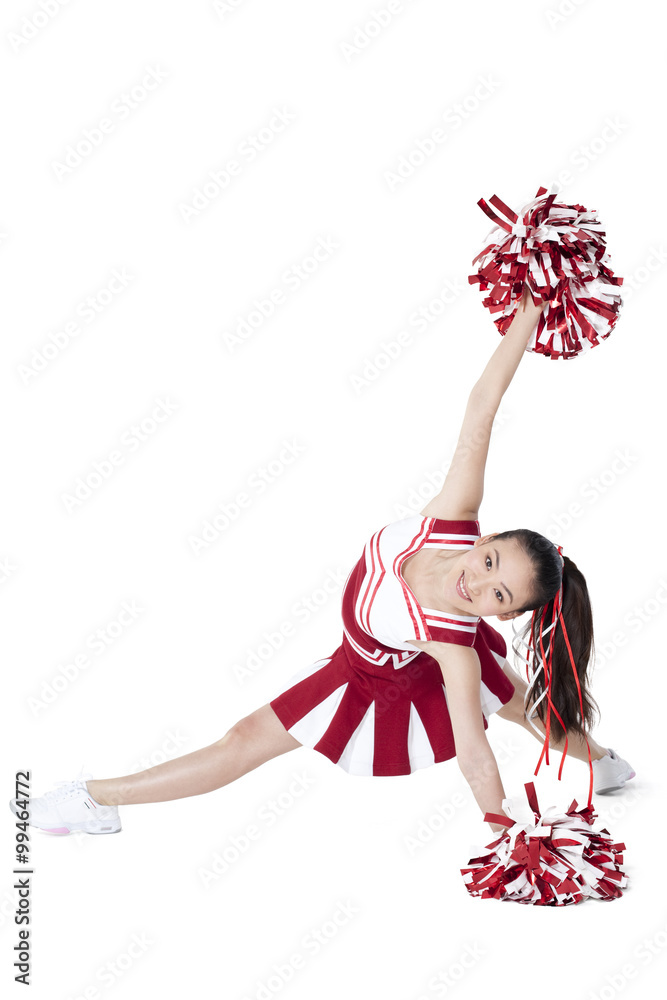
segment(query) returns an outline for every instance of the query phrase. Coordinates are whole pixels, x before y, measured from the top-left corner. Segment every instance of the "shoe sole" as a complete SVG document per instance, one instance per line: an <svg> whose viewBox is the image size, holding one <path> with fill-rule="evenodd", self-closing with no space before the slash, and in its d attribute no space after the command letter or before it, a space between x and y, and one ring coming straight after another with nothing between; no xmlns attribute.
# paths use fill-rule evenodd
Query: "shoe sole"
<svg viewBox="0 0 667 1000"><path fill-rule="evenodd" d="M122 832L122 827L112 830L93 830L62 828L49 828L37 827L35 826L34 828L53 835L62 836L74 833L85 833L91 835L107 835Z"/></svg>
<svg viewBox="0 0 667 1000"><path fill-rule="evenodd" d="M636 771L630 770L625 778L619 779L619 783L599 789L595 790L596 794L603 794L623 788L626 782L636 776Z"/></svg>
<svg viewBox="0 0 667 1000"><path fill-rule="evenodd" d="M61 836L76 833L84 833L92 835L107 835L122 832L122 826L119 825L117 828L99 829L86 829L84 825L79 826L52 828L41 827L34 824L30 824L36 829L55 835Z"/></svg>
<svg viewBox="0 0 667 1000"><path fill-rule="evenodd" d="M28 822L33 828L58 836L62 836L74 833L81 832L93 835L104 835L116 833L122 831L122 825L119 824L118 828L98 829L91 830L85 828L85 824L74 825L70 827L46 828L30 821L30 818ZM15 800L11 800L9 804L11 812L17 815L15 807Z"/></svg>

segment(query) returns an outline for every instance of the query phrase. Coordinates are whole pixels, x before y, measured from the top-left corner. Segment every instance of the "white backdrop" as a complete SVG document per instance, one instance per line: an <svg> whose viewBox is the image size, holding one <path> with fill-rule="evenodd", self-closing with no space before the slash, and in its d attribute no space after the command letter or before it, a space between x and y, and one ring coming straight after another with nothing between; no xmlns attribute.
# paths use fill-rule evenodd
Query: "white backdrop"
<svg viewBox="0 0 667 1000"><path fill-rule="evenodd" d="M620 900L553 909L469 898L458 870L491 835L454 761L398 778L353 778L310 749L298 749L209 795L121 809L122 836L32 836L32 995L36 998L226 997L415 999L539 988L542 997L657 996L667 938L656 837L665 829L661 706L666 692L659 640L667 597L667 565L662 523L664 375L660 301L665 275L662 36L652 27L655 5L596 0L459 4L381 0L375 3L242 0L214 3L9 0L3 5L1 262L3 279L1 604L4 654L3 788L10 799L17 770L30 769L33 796L84 768L99 778L128 773L208 744L272 696L294 673L340 644L340 583L377 527L420 508L451 457L469 391L499 338L467 275L490 225L476 203L496 193L515 209L557 180L564 200L597 209L606 228L612 268L626 279L622 316L610 339L586 356L561 364L528 353L503 401L491 446L481 520L482 532L527 526L553 537L585 573L593 599L598 650L593 690L603 714L596 738L630 760L638 776L620 793L593 801L626 852L631 885ZM531 779L541 747L529 734L494 716L487 731L509 796ZM541 805L586 801L587 766L568 758L560 784L556 754L535 780ZM7 810L0 900L5 976L14 976L14 823Z"/></svg>

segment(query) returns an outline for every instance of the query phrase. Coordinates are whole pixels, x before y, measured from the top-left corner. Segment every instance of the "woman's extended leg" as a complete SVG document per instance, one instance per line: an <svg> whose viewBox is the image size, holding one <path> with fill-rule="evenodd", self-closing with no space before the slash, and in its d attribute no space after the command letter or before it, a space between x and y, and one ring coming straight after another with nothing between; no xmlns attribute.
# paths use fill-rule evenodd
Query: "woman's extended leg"
<svg viewBox="0 0 667 1000"><path fill-rule="evenodd" d="M86 784L90 795L101 805L124 805L164 801L202 794L226 785L267 761L301 745L286 730L268 703L237 722L222 738L211 745L137 773L116 778L88 780Z"/></svg>

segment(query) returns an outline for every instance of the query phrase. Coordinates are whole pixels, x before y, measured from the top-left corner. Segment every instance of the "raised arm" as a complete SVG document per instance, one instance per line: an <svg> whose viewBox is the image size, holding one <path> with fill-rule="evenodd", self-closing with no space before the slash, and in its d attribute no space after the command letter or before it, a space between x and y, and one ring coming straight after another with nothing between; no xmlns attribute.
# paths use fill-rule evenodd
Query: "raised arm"
<svg viewBox="0 0 667 1000"><path fill-rule="evenodd" d="M512 322L471 391L456 449L443 486L439 494L431 500L421 512L422 515L454 520L476 520L483 495L484 474L492 425L501 400L513 377L526 350L526 346L546 303L535 304L526 287L522 301Z"/></svg>

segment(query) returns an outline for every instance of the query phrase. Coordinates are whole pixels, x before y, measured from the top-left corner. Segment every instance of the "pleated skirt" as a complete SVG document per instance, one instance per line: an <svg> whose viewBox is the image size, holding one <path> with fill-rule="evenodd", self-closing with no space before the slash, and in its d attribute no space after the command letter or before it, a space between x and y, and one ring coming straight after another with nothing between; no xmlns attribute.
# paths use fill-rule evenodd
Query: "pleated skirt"
<svg viewBox="0 0 667 1000"><path fill-rule="evenodd" d="M454 757L456 752L445 687L439 664L427 653L421 653L405 666L398 669L388 668L385 674L368 673L364 662L345 641L329 657L316 661L291 677L269 702L280 720L299 743L317 750L352 775L379 776L404 775ZM475 643L481 665L480 697L485 731L488 727L488 716L510 700L514 692L514 686L504 672L505 657L482 640Z"/></svg>

